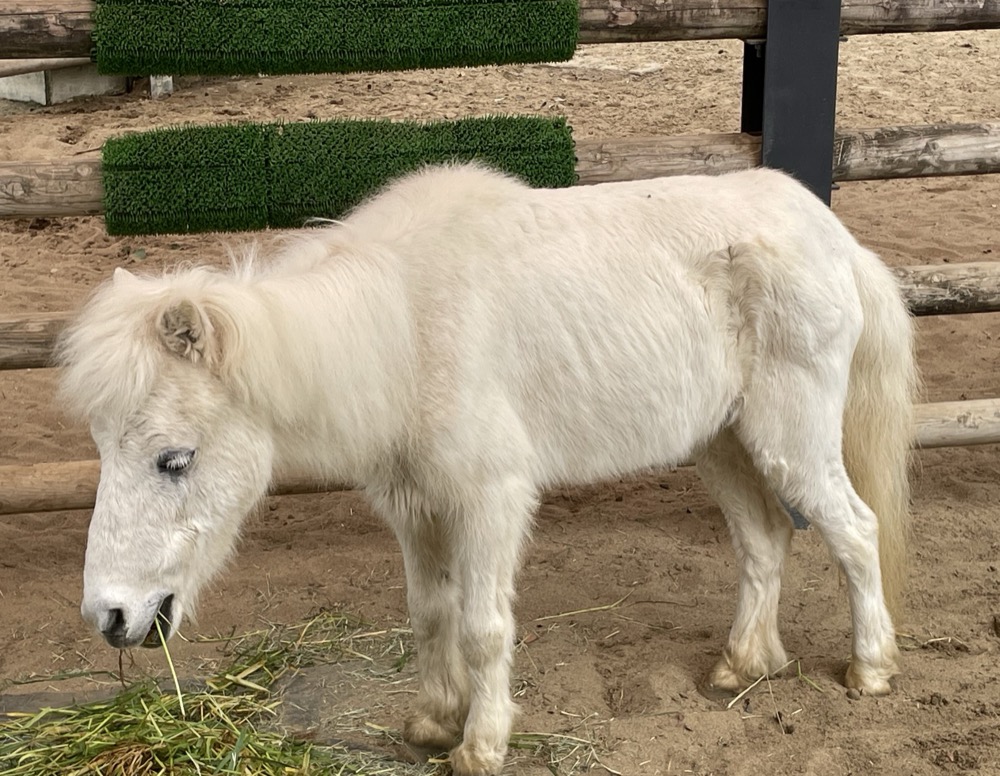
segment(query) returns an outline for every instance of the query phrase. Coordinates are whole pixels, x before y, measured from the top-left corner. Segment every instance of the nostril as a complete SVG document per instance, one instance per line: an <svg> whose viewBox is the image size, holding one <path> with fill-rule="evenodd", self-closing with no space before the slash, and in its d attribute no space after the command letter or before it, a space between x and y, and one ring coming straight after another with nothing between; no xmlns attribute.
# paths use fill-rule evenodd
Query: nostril
<svg viewBox="0 0 1000 776"><path fill-rule="evenodd" d="M174 597L171 593L165 597L161 603L157 613L157 617L160 621L165 633L169 633L172 621L172 605Z"/></svg>
<svg viewBox="0 0 1000 776"><path fill-rule="evenodd" d="M172 628L172 612L174 596L169 594L162 599L155 615L154 620L142 643L143 647L154 648L162 646L165 640L170 636Z"/></svg>
<svg viewBox="0 0 1000 776"><path fill-rule="evenodd" d="M118 634L123 634L126 629L126 623L124 613L121 608L116 608L108 610L105 625L101 630L104 635Z"/></svg>

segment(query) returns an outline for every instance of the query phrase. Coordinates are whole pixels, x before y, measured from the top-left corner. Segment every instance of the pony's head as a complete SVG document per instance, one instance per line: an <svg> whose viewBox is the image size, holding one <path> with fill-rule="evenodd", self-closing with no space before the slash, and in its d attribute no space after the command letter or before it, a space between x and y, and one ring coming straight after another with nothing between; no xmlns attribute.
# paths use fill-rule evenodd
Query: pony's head
<svg viewBox="0 0 1000 776"><path fill-rule="evenodd" d="M101 458L101 477L87 543L82 614L114 647L159 646L157 618L165 639L176 631L185 613L191 613L200 589L231 553L243 519L267 491L274 452L264 423L252 415L232 376L241 358L242 336L233 314L240 279L204 270L191 270L160 278L138 278L118 269L113 280L100 289L62 339L59 350L62 373L61 396L69 407L88 421Z"/></svg>

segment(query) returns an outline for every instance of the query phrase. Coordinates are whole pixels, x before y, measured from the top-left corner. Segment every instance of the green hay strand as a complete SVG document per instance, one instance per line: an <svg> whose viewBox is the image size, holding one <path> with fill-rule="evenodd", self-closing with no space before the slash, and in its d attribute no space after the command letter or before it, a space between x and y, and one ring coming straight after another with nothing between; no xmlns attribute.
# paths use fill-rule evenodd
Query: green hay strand
<svg viewBox="0 0 1000 776"><path fill-rule="evenodd" d="M286 776L290 774L339 774L358 776L425 776L436 769L405 763L376 752L337 742L318 743L282 733L271 724L277 718L281 701L271 693L278 678L305 666L357 658L373 661L391 659L408 641L410 632L398 629L374 630L358 618L342 613L324 612L304 623L274 627L226 640L227 661L202 689L168 692L151 680L140 681L112 698L81 705L0 716L0 772L5 776L162 775Z"/></svg>
<svg viewBox="0 0 1000 776"><path fill-rule="evenodd" d="M162 74L240 75L374 71L568 60L576 48L579 27L577 0L98 0L94 14L96 58L101 73L129 75Z"/></svg>
<svg viewBox="0 0 1000 776"><path fill-rule="evenodd" d="M349 613L323 612L304 622L273 626L233 638L200 639L224 644L224 661L201 688L184 690L182 708L181 691L166 691L151 679L139 681L112 698L74 706L0 715L0 772L5 776L189 776L215 774L226 776L275 776L334 774L345 776L443 776L447 769L439 764L416 765L395 759L388 753L346 741L314 741L282 728L276 683L303 668L322 663L360 662L370 667L363 681L394 681L412 654L412 632L403 628L375 628ZM516 732L510 740L512 762L522 752L543 763L552 774L562 775L590 773L601 764L593 741L579 734ZM365 721L366 733L388 744L399 740L399 732Z"/></svg>
<svg viewBox="0 0 1000 776"><path fill-rule="evenodd" d="M163 635L160 615L158 612L154 621L156 629L170 673L177 696L180 715L183 719L186 715L186 712L183 701L183 696L176 671L167 642Z"/></svg>
<svg viewBox="0 0 1000 776"><path fill-rule="evenodd" d="M187 714L182 714L177 695L161 692L151 680L137 683L110 700L66 708L44 709L32 715L18 715L0 725L0 769L5 776L68 776L72 774L126 774L134 776L149 774L193 775L198 774L228 774L244 776L276 776L280 774L423 774L427 770L342 745L315 744L260 727L275 714L280 702L252 693L187 692Z"/></svg>
<svg viewBox="0 0 1000 776"><path fill-rule="evenodd" d="M572 185L576 180L572 131L562 118L496 116L426 123L379 120L348 120L286 124L248 124L160 129L109 140L104 145L102 162L106 227L110 234L136 234L250 230L302 227L309 218L339 218L392 179L430 163L479 160L538 187L554 188Z"/></svg>

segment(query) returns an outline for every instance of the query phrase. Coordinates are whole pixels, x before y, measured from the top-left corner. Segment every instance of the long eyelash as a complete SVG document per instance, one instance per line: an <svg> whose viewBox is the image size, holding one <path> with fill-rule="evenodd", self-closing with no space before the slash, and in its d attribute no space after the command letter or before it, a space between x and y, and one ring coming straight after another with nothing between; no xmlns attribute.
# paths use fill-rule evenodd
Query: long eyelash
<svg viewBox="0 0 1000 776"><path fill-rule="evenodd" d="M181 453L169 458L165 463L166 468L170 470L180 470L185 468L189 465L193 458L193 453Z"/></svg>

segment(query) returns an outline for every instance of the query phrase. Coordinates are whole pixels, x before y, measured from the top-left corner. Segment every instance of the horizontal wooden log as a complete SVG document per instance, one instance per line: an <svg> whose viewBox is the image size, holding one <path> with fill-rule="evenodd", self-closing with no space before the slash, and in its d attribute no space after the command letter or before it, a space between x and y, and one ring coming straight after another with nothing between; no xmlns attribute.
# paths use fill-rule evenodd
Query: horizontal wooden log
<svg viewBox="0 0 1000 776"><path fill-rule="evenodd" d="M761 137L744 134L706 134L691 136L623 138L619 139L583 139L576 141L577 171L581 185L689 174L706 174L730 172L752 168L760 164L761 152Z"/></svg>
<svg viewBox="0 0 1000 776"><path fill-rule="evenodd" d="M99 161L85 161L63 160L58 162L22 163L0 163L0 217L22 218L96 215L103 212L103 188L101 178L101 165Z"/></svg>
<svg viewBox="0 0 1000 776"><path fill-rule="evenodd" d="M65 57L89 57L93 46L92 35L94 27L92 16L95 4L90 0L6 0L0 10L0 59L48 58Z"/></svg>
<svg viewBox="0 0 1000 776"><path fill-rule="evenodd" d="M924 449L1000 443L1000 399L982 399L983 400L947 402L917 405L915 411L917 434L916 447Z"/></svg>
<svg viewBox="0 0 1000 776"><path fill-rule="evenodd" d="M580 43L762 38L766 32L767 0L681 0L677 3L658 0L579 0ZM0 58L82 57L91 55L93 27L91 0L8 0L0 12ZM987 29L1000 28L1000 0L842 0L841 33L845 35L884 33Z"/></svg>
<svg viewBox="0 0 1000 776"><path fill-rule="evenodd" d="M900 278L904 297L912 313L919 316L1000 311L1000 262L974 262L970 263L906 267L894 270ZM59 333L72 315L68 312L27 314L0 318L0 370L43 368L51 365L52 353Z"/></svg>
<svg viewBox="0 0 1000 776"><path fill-rule="evenodd" d="M100 472L100 462L94 460L24 465L12 465L0 466L0 514L28 513L67 510L92 509L96 498L96 487Z"/></svg>
<svg viewBox="0 0 1000 776"><path fill-rule="evenodd" d="M766 34L767 0L681 0L674 2L659 0L580 0L580 42L585 43L764 38ZM841 35L985 29L1000 28L1000 0L842 0Z"/></svg>
<svg viewBox="0 0 1000 776"><path fill-rule="evenodd" d="M1000 172L1000 122L996 123L889 127L880 129L839 131L836 136L834 180L842 181L992 173ZM760 137L743 134L707 134L703 135L608 139L581 139L576 142L578 179L581 185L686 174L713 174L751 168L760 163ZM0 217L15 218L95 215L103 211L100 161L65 161L0 163Z"/></svg>
<svg viewBox="0 0 1000 776"><path fill-rule="evenodd" d="M904 267L895 269L900 281L903 293L913 314L920 316L991 312L1000 312L1000 262L971 262L967 263Z"/></svg>
<svg viewBox="0 0 1000 776"><path fill-rule="evenodd" d="M1000 0L842 0L841 35L953 31L983 29L994 29L1000 27Z"/></svg>
<svg viewBox="0 0 1000 776"><path fill-rule="evenodd" d="M0 61L0 78L33 73L63 69L91 64L91 59L87 57L71 58L25 59L16 59Z"/></svg>
<svg viewBox="0 0 1000 776"><path fill-rule="evenodd" d="M0 370L43 368L51 365L52 356L58 335L70 318L70 313L35 313L12 317L0 317Z"/></svg>
<svg viewBox="0 0 1000 776"><path fill-rule="evenodd" d="M848 181L1000 173L1000 122L941 125L899 126L874 129L838 130L835 136L833 180L840 182ZM707 134L686 136L590 140L577 140L577 170L581 184L649 178L667 175L721 173L754 167L760 164L761 137L742 134Z"/></svg>
<svg viewBox="0 0 1000 776"><path fill-rule="evenodd" d="M681 0L677 2L664 2L660 0L579 0L580 30L579 41L585 44L627 42L762 38L766 32L767 0Z"/></svg>
<svg viewBox="0 0 1000 776"><path fill-rule="evenodd" d="M835 140L833 177L837 181L849 181L993 173L1000 172L1000 123L968 123L952 125L901 126L837 133Z"/></svg>
<svg viewBox="0 0 1000 776"><path fill-rule="evenodd" d="M0 466L0 515L24 513L90 509L94 506L101 465L97 460L64 462ZM316 479L299 477L285 479L272 491L276 495L287 495L343 491L349 488Z"/></svg>
<svg viewBox="0 0 1000 776"><path fill-rule="evenodd" d="M90 509L94 506L100 471L99 460L0 466L0 515ZM1000 443L1000 398L986 400L925 404L916 406L917 430L916 447L925 449L939 447ZM343 491L349 487L309 478L286 478L273 489L273 494L280 495Z"/></svg>

